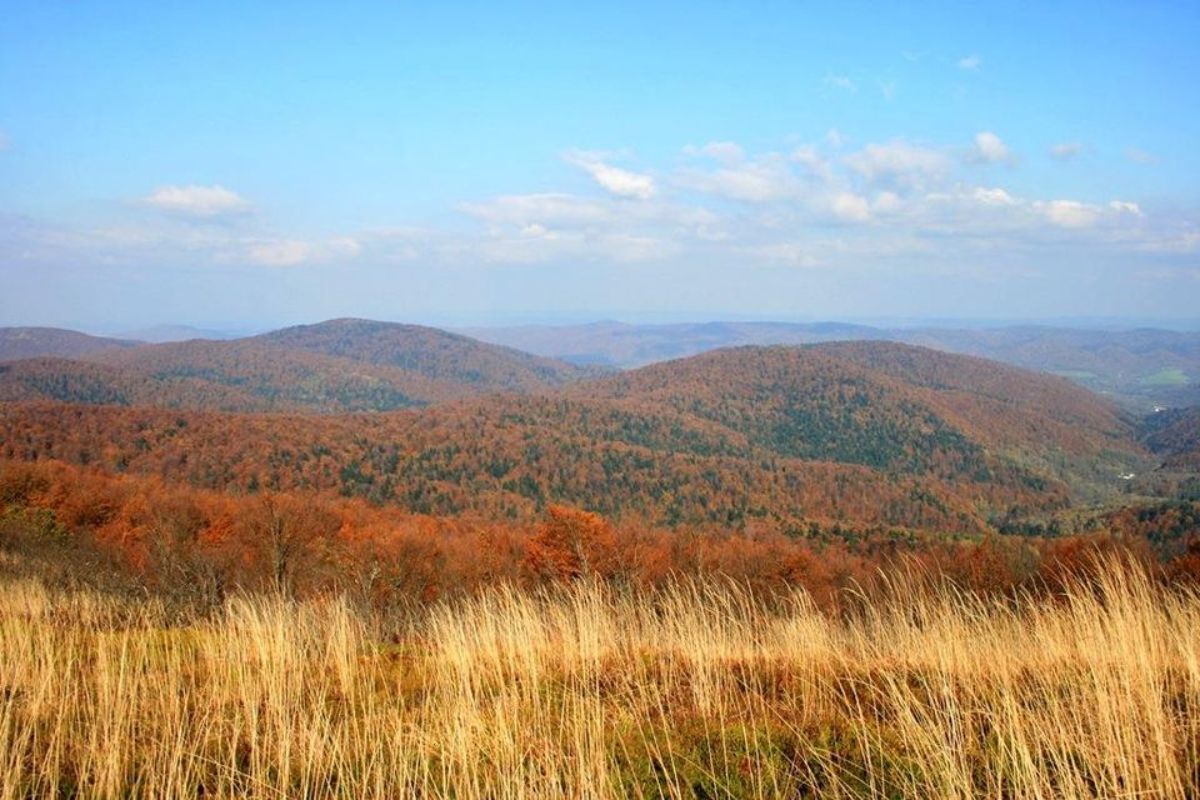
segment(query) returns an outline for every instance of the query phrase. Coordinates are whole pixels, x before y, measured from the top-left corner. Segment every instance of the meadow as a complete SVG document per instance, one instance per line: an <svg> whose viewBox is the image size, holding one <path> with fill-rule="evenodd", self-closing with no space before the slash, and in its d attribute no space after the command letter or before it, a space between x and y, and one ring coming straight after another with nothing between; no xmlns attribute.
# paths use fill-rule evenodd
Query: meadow
<svg viewBox="0 0 1200 800"><path fill-rule="evenodd" d="M1195 797L1200 788L1200 593L1156 579L1135 561L1110 555L1058 589L991 596L962 591L916 566L891 572L869 601L850 592L837 612L821 611L802 589L763 596L732 580L683 578L649 591L586 580L538 589L496 586L473 595L387 614L362 610L342 594L298 600L268 593L234 595L209 612L183 615L156 598L50 588L36 577L9 576L0 587L0 797L180 797L631 797L1036 798Z"/></svg>

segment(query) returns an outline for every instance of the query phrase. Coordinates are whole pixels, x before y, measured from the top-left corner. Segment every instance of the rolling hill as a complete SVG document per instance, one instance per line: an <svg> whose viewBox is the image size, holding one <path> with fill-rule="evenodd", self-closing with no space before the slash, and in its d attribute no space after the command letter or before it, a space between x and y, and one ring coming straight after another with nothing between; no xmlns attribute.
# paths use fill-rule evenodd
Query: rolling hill
<svg viewBox="0 0 1200 800"><path fill-rule="evenodd" d="M348 359L357 362L402 369L428 378L476 388L480 391L528 391L564 384L590 373L561 361L537 356L507 347L492 345L464 336L429 327L344 318L311 325L292 327L254 337L248 340L292 351L296 350Z"/></svg>
<svg viewBox="0 0 1200 800"><path fill-rule="evenodd" d="M590 374L587 370L429 328L354 320L336 320L316 325L286 329L269 334L226 341L197 340L101 350L73 359L36 359L10 362L0 367L0 399L13 401L44 399L73 402L252 412L271 411L313 412L380 411L421 406L499 391L528 391L552 387Z"/></svg>
<svg viewBox="0 0 1200 800"><path fill-rule="evenodd" d="M476 328L465 331L476 338L575 363L630 368L727 347L750 345L796 345L853 340L892 341L985 358L1066 377L1094 391L1107 394L1134 409L1147 412L1155 406L1186 406L1200 403L1200 333L1153 329L1115 330L1082 330L1044 326L1016 326L984 329L922 328L884 328L836 323L721 322L696 324L628 325L615 321L573 326L529 326L505 328Z"/></svg>
<svg viewBox="0 0 1200 800"><path fill-rule="evenodd" d="M93 336L71 330L43 327L0 327L0 362L42 357L78 358L102 352L136 347L140 342L128 340Z"/></svg>
<svg viewBox="0 0 1200 800"><path fill-rule="evenodd" d="M277 488L341 493L431 514L475 513L498 518L525 518L552 502L570 503L620 518L657 524L744 525L757 520L796 532L816 527L901 527L952 533L979 533L1014 515L1046 512L1120 487L1119 472L1148 464L1148 456L1133 436L1133 425L1115 406L1063 380L962 356L883 342L798 348L736 348L523 395L495 395L414 411L366 415L293 416L170 412L151 408L87 407L45 403L9 404L0 417L0 458L54 458L121 471L154 474L204 487L237 491Z"/></svg>

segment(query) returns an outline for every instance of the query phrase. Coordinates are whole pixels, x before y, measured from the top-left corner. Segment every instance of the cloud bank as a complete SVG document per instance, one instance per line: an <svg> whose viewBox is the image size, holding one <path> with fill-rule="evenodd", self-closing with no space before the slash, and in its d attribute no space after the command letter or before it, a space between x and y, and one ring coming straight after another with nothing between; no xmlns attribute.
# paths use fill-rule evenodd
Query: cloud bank
<svg viewBox="0 0 1200 800"><path fill-rule="evenodd" d="M400 220L388 228L336 231L318 237L301 231L274 231L239 193L220 185L165 184L143 196L139 204L165 213L160 225L145 217L97 229L0 225L0 252L20 263L70 259L119 264L205 265L281 268L329 265L418 265L430 269L494 265L553 265L576 270L606 265L703 263L733 271L752 264L833 271L901 260L946 263L1058 261L1068 252L1083 265L1094 255L1141 257L1149 253L1192 256L1200 252L1200 225L1185 212L1154 212L1132 197L1035 197L998 182L978 165L1009 164L1009 178L1020 172L1016 156L997 132L983 130L966 143L935 143L896 139L851 146L840 133L777 150L757 151L727 139L682 146L673 159L642 165L634 155L572 149L562 158L590 178L582 189L504 194L462 201L444 225L419 227ZM1047 146L1052 157L1072 158L1081 148L1073 142ZM180 225L170 220L220 220L241 215L238 225ZM1195 269L1194 259L1178 268Z"/></svg>
<svg viewBox="0 0 1200 800"><path fill-rule="evenodd" d="M205 186L195 185L166 185L158 188L142 199L147 205L169 213L198 218L211 218L244 213L250 210L250 204L236 193L220 185Z"/></svg>

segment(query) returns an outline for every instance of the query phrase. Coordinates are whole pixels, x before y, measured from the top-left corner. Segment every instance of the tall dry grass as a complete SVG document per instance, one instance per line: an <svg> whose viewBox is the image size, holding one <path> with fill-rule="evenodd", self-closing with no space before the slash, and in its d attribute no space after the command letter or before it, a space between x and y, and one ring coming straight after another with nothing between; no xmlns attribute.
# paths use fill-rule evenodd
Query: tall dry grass
<svg viewBox="0 0 1200 800"><path fill-rule="evenodd" d="M134 604L89 594L57 594L30 580L0 586L0 794L5 798L62 795L109 797L515 797L782 796L958 798L1196 797L1200 785L1200 596L1155 585L1135 566L1111 561L1093 582L1051 599L985 600L908 576L894 580L891 595L839 620L823 616L802 593L768 604L727 583L681 583L666 592L637 596L590 584L537 594L502 588L424 613L395 644L379 641L376 624L338 598L302 603L259 597L232 599L217 616L180 627L153 601Z"/></svg>

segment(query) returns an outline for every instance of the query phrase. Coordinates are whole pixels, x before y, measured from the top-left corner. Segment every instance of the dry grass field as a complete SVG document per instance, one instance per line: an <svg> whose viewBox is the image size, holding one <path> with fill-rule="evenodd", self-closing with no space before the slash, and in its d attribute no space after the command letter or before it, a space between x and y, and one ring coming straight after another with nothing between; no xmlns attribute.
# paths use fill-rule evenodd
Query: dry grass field
<svg viewBox="0 0 1200 800"><path fill-rule="evenodd" d="M836 618L819 613L804 594L762 601L730 583L679 583L669 590L637 594L585 583L539 593L500 588L415 613L402 622L372 618L338 597L303 602L248 596L230 600L214 615L182 621L156 602L50 591L35 580L11 580L0 587L0 795L4 797L507 797L1186 798L1200 792L1200 595L1155 584L1136 566L1111 560L1092 578L1054 596L982 600L912 574L893 578L889 599L860 604Z"/></svg>

